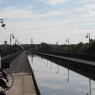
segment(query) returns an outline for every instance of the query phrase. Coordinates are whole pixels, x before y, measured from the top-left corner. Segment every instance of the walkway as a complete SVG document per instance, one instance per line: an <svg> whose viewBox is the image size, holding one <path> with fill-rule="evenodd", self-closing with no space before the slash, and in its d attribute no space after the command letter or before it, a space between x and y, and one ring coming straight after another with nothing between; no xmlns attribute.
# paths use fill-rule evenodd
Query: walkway
<svg viewBox="0 0 95 95"><path fill-rule="evenodd" d="M95 65L95 62L93 61L88 61L81 59L74 58L62 56L50 54L43 53L37 52L36 53L49 56L57 58L64 59L76 62L79 62L92 65Z"/></svg>
<svg viewBox="0 0 95 95"><path fill-rule="evenodd" d="M37 95L36 92L32 76L31 68L28 61L27 56L25 52L25 51L21 53L11 64L10 68L6 70L9 72L11 72L14 77L14 83L11 89L7 91L6 92L7 95ZM0 86L0 92L2 88ZM9 81L11 81L10 79Z"/></svg>

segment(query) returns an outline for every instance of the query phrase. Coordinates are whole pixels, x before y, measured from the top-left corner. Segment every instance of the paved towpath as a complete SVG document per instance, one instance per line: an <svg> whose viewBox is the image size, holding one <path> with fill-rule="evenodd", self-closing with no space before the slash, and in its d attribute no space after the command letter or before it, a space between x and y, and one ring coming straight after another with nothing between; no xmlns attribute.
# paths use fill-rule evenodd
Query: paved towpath
<svg viewBox="0 0 95 95"><path fill-rule="evenodd" d="M89 61L81 59L68 57L56 55L43 53L37 52L36 53L45 55L57 58L64 59L72 61L79 62L92 65L95 65L95 62L93 61Z"/></svg>
<svg viewBox="0 0 95 95"><path fill-rule="evenodd" d="M14 78L14 83L11 89L6 91L5 91L7 95L37 95L36 92L34 85L33 78L31 74L32 74L30 65L29 64L26 53L25 52L25 51L21 53L11 64L10 68L6 70L9 72L11 72ZM10 77L8 75L9 81L10 82L11 81ZM0 88L0 92L2 90L1 86Z"/></svg>

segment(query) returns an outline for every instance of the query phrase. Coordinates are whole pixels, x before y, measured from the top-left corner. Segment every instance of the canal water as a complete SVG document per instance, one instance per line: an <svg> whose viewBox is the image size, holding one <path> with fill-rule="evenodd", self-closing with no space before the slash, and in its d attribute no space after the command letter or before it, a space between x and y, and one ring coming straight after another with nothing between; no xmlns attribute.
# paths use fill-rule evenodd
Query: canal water
<svg viewBox="0 0 95 95"><path fill-rule="evenodd" d="M37 81L37 83L42 94L43 95L95 95L95 81L94 81L91 79L81 75L75 72L63 67L56 64L51 61L48 60L41 57L37 55L29 54L31 55L27 55L31 66L34 71L35 77Z"/></svg>

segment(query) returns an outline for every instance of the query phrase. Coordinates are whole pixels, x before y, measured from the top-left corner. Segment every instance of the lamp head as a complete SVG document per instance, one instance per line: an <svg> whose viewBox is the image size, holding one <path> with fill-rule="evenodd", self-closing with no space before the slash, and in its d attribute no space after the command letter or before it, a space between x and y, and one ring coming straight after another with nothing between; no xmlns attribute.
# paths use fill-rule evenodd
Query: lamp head
<svg viewBox="0 0 95 95"><path fill-rule="evenodd" d="M2 23L1 27L5 27L6 25Z"/></svg>
<svg viewBox="0 0 95 95"><path fill-rule="evenodd" d="M88 36L85 37L88 38Z"/></svg>
<svg viewBox="0 0 95 95"><path fill-rule="evenodd" d="M14 38L14 37L15 36L11 37Z"/></svg>
<svg viewBox="0 0 95 95"><path fill-rule="evenodd" d="M4 24L2 23L1 27L3 27L5 29L6 24Z"/></svg>
<svg viewBox="0 0 95 95"><path fill-rule="evenodd" d="M13 33L12 35L11 33L13 39L14 38L15 38Z"/></svg>

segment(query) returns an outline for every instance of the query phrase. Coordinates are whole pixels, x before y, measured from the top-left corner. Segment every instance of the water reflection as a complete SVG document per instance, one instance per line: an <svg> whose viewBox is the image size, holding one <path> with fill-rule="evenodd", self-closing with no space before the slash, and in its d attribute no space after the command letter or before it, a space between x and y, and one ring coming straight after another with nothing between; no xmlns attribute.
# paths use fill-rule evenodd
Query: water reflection
<svg viewBox="0 0 95 95"><path fill-rule="evenodd" d="M68 79L67 77L66 81L69 82L69 68L68 70Z"/></svg>
<svg viewBox="0 0 95 95"><path fill-rule="evenodd" d="M46 66L48 66L48 59L47 62Z"/></svg>
<svg viewBox="0 0 95 95"><path fill-rule="evenodd" d="M89 79L89 94L91 95L91 79Z"/></svg>
<svg viewBox="0 0 95 95"><path fill-rule="evenodd" d="M39 61L40 61L40 59L42 58L38 57Z"/></svg>
<svg viewBox="0 0 95 95"><path fill-rule="evenodd" d="M64 60L50 57L46 56L42 56L41 54L41 58L42 57L57 64L61 65L61 66L73 71L87 77L93 79L91 80L95 80L95 73L91 73L84 69L78 68L75 67L77 66L68 65L69 62L66 63Z"/></svg>
<svg viewBox="0 0 95 95"><path fill-rule="evenodd" d="M42 61L42 56L41 58L41 63Z"/></svg>
<svg viewBox="0 0 95 95"><path fill-rule="evenodd" d="M45 59L42 60L44 60L43 65L45 63Z"/></svg>
<svg viewBox="0 0 95 95"><path fill-rule="evenodd" d="M31 54L31 63L33 63L33 54Z"/></svg>
<svg viewBox="0 0 95 95"><path fill-rule="evenodd" d="M51 65L50 69L52 69L52 62L51 60Z"/></svg>
<svg viewBox="0 0 95 95"><path fill-rule="evenodd" d="M63 64L63 61L62 63L60 62L62 61L52 59L51 61L49 58L49 62L47 58L45 60L44 57L40 57L41 60L39 62L39 60L37 61L35 57L36 56L31 56L31 63L32 63L34 59L35 61L34 60L35 64L32 64L33 67L35 71L35 75L37 80L37 82L41 90L42 94L43 95L59 95L60 92L60 95L95 95L95 86L93 86L93 91L91 91L91 79L90 77L88 82L88 78L87 78L72 71L68 68L67 69L57 64L57 65L53 62L55 61L56 62L58 62L62 64ZM45 67L50 65L50 69L51 69L53 70L49 70L48 68ZM42 65L45 63L46 63L46 65ZM60 69L60 74L59 71L59 67ZM57 66L57 70L56 70L56 66ZM69 77L69 73L70 71L70 75ZM94 80L93 83L95 84ZM45 62L46 60L47 62L47 63ZM88 85L89 86L89 90L88 87ZM68 69L68 74L67 72ZM41 61L41 65L40 63ZM55 74L55 70L56 72ZM68 81L68 85L67 83ZM87 91L88 88L88 92ZM57 74L59 75L56 75Z"/></svg>
<svg viewBox="0 0 95 95"><path fill-rule="evenodd" d="M56 72L58 75L59 71L59 65L57 65L57 70Z"/></svg>
<svg viewBox="0 0 95 95"><path fill-rule="evenodd" d="M91 79L89 77L89 92L85 94L87 95L91 95Z"/></svg>

